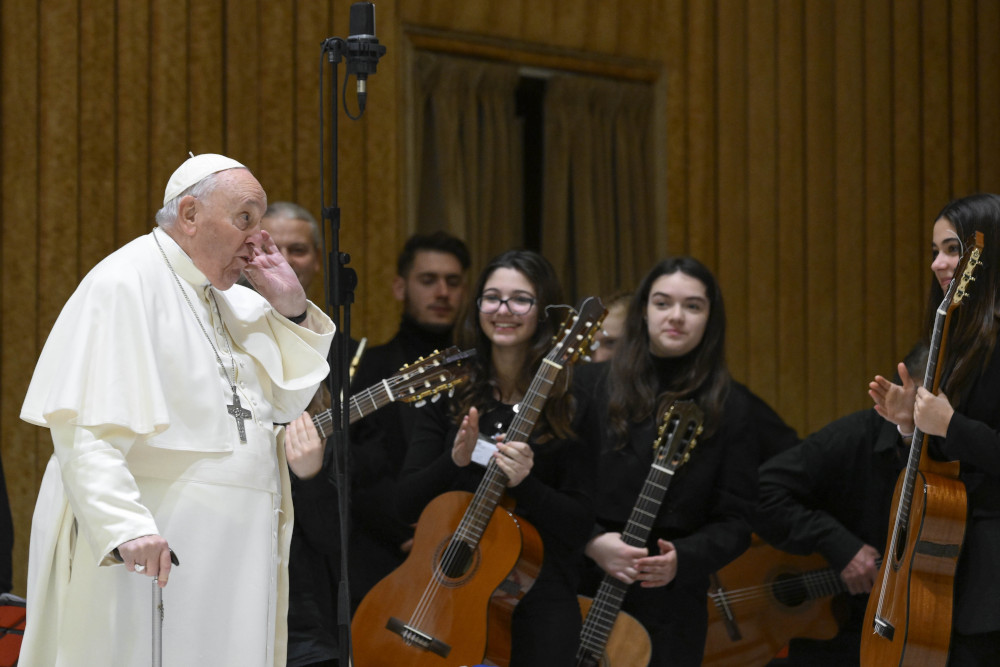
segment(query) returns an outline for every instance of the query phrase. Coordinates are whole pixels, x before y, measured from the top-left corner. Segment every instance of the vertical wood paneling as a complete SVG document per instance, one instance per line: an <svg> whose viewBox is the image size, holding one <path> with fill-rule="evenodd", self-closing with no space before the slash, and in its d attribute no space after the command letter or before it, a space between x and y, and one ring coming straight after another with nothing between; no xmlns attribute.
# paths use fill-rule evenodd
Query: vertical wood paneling
<svg viewBox="0 0 1000 667"><path fill-rule="evenodd" d="M14 592L23 596L27 567L28 535L39 478L52 450L47 433L19 420L20 407L39 350L38 293L38 217L39 191L38 108L39 18L35 3L0 3L0 79L0 125L3 129L0 150L0 278L0 384L3 393L0 402L0 447L15 533L13 561Z"/></svg>
<svg viewBox="0 0 1000 667"><path fill-rule="evenodd" d="M716 158L718 180L715 191L718 220L717 256L714 260L715 272L724 292L727 318L727 351L730 368L736 377L746 378L748 318L748 223L747 200L748 168L753 158L748 159L747 66L747 26L745 4L721 1L716 4L716 15L726 19L718 21L717 54L717 84L716 103L718 116Z"/></svg>
<svg viewBox="0 0 1000 667"><path fill-rule="evenodd" d="M142 3L124 3L117 12L116 46L116 72L115 87L118 112L116 130L116 245L120 246L152 227L152 214L162 203L164 183L152 184L150 163L151 101L149 86L151 63L150 34L151 15L149 6Z"/></svg>
<svg viewBox="0 0 1000 667"><path fill-rule="evenodd" d="M688 113L689 85L689 54L686 6L685 0L668 0L665 12L665 38L664 59L673 65L665 68L663 75L666 79L664 102L666 126L660 126L665 135L666 154L656 156L657 163L666 177L666 184L659 184L658 190L665 193L666 201L659 197L659 205L664 206L668 223L665 230L667 241L666 247L657 249L663 254L677 254L688 251L689 245L687 218L690 210L689 183L690 148L690 130Z"/></svg>
<svg viewBox="0 0 1000 667"><path fill-rule="evenodd" d="M908 330L899 332L901 348L905 348L922 335L920 324L923 313L926 265L924 261L929 244L925 244L924 229L931 223L923 218L923 205L919 195L922 182L921 130L922 126L920 79L920 3L915 0L903 0L892 4L893 64L893 142L894 168L893 199L896 255L894 259L897 271L912 278L896 282L893 303L896 321L911 323Z"/></svg>
<svg viewBox="0 0 1000 667"><path fill-rule="evenodd" d="M188 152L209 152L189 146L189 128L192 122L189 112L188 98L190 91L187 73L190 66L188 55L189 21L185 13L178 10L176 3L170 0L151 0L151 56L148 89L150 100L150 116L149 137L152 162L150 187L152 200L143 214L149 228L150 209L154 212L162 203L164 187L170 175L188 156Z"/></svg>
<svg viewBox="0 0 1000 667"><path fill-rule="evenodd" d="M716 185L716 87L714 15L714 4L705 2L688 5L688 54L686 62L688 75L687 120L688 152L687 156L688 206L685 218L680 222L688 228L688 245L683 251L696 256L714 269L715 243L718 233L715 203Z"/></svg>
<svg viewBox="0 0 1000 667"><path fill-rule="evenodd" d="M950 37L948 4L929 2L923 4L921 15L921 35L919 51L913 55L919 55L922 61L921 102L920 106L923 111L922 142L923 154L922 219L927 221L925 227L929 230L934 215L952 198L953 189L951 179L951 101L953 92L949 56ZM925 238L929 240L931 234L927 231Z"/></svg>
<svg viewBox="0 0 1000 667"><path fill-rule="evenodd" d="M865 203L864 148L864 113L863 0L839 0L835 6L834 45L836 56L834 88L835 138L834 152L835 178L834 190L835 212L834 225L836 254L834 260L836 321L836 362L834 368L835 408L837 414L846 414L858 407L859 398L865 399L866 379L874 373L863 367L865 340L877 332L860 319L867 283L864 271L864 226L855 223Z"/></svg>
<svg viewBox="0 0 1000 667"><path fill-rule="evenodd" d="M79 164L80 191L76 212L76 219L112 221L116 218L115 195L115 142L116 108L114 95L84 95L80 99L78 129L80 145ZM83 0L80 4L80 51L78 60L81 89L85 91L108 91L114 89L115 44L106 36L114 34L114 0ZM114 225L102 224L82 227L78 235L82 268L86 271L117 247Z"/></svg>
<svg viewBox="0 0 1000 667"><path fill-rule="evenodd" d="M806 289L804 268L811 258L807 257L803 231L805 218L805 152L802 138L805 126L804 53L805 43L803 10L801 4L782 5L778 14L777 63L778 90L777 123L778 180L777 199L779 237L777 246L780 281L778 289L778 316L782 324L779 334L780 361L778 370L779 396L777 408L787 420L802 432L806 425L807 402L801 399L806 395L807 378L804 370L807 366L806 343Z"/></svg>
<svg viewBox="0 0 1000 667"><path fill-rule="evenodd" d="M60 0L40 6L40 24L46 27L39 32L39 79L38 176L45 189L39 192L38 219L36 223L39 230L39 311L40 331L47 333L65 301L82 275L79 245L80 225L67 225L67 219L75 218L80 187L78 130L80 79L76 71L75 56L79 51L78 6L76 0Z"/></svg>
<svg viewBox="0 0 1000 667"><path fill-rule="evenodd" d="M255 37L260 30L260 3L255 0L245 0L241 2L225 2L224 58L225 68L225 140L226 152L249 167L253 171L261 170L260 81L260 59L264 54Z"/></svg>
<svg viewBox="0 0 1000 667"><path fill-rule="evenodd" d="M777 107L776 32L777 20L776 3L772 0L748 3L747 28L747 60L748 80L753 84L748 86L747 160L747 272L744 278L747 286L746 330L742 334L746 339L746 372L742 379L773 406L777 398L778 382L777 378L778 358L774 353L778 346L778 271L777 252L779 240L777 230Z"/></svg>
<svg viewBox="0 0 1000 667"><path fill-rule="evenodd" d="M319 80L321 45L326 38L334 35L331 7L333 2L298 2L294 13L295 27L294 46L295 50L294 69L291 75L295 82L292 99L294 103L292 111L293 133L288 145L294 155L292 167L293 199L313 213L323 229L327 226L322 214L319 167L321 155L319 140ZM316 303L325 305L325 293L322 281L316 280L309 297ZM376 14L376 29L380 37L388 32L382 17L382 8L386 2L380 2ZM322 150L323 155L327 155L332 141L328 119L325 131L326 146ZM329 83L324 81L324 98L329 98Z"/></svg>
<svg viewBox="0 0 1000 667"><path fill-rule="evenodd" d="M187 75L190 94L186 97L190 117L184 150L196 153L225 153L224 116L226 102L225 85L224 50L226 46L223 5L216 2L189 2ZM265 40L262 45L270 54L272 45ZM182 159L187 153L182 153L177 159Z"/></svg>
<svg viewBox="0 0 1000 667"><path fill-rule="evenodd" d="M1000 72L1000 41L996 36L1000 30L1000 3L990 0L979 0L976 11L976 24L978 28L975 38L978 54L977 70L978 76L978 127L979 145L977 170L979 179L977 190L982 191L1000 192L1000 161L997 157L1000 152Z"/></svg>
<svg viewBox="0 0 1000 667"><path fill-rule="evenodd" d="M387 290L409 213L403 194L411 172L402 165L407 115L403 23L531 45L657 63L657 147L657 210L668 218L655 254L690 252L719 274L731 313L730 354L733 370L802 433L867 404L864 382L875 372L889 372L920 332L927 285L927 246L932 215L946 200L975 190L1000 191L1000 42L1000 4L992 0L716 0L561 1L379 0L377 33L389 50L369 84L369 108L360 123L339 116L341 241L361 279L354 311L355 333L383 339L396 328L398 311ZM51 448L47 434L16 419L43 338L79 278L106 252L149 230L166 178L188 152L226 151L255 169L272 196L296 200L319 215L318 59L322 38L347 35L350 0L119 2L112 0L51 0L1 3L0 191L3 319L0 329L0 435L17 532L15 578L22 593L30 515L41 472Z"/></svg>
<svg viewBox="0 0 1000 667"><path fill-rule="evenodd" d="M259 102L256 107L260 117L259 162L256 168L260 179L268 194L269 201L288 200L293 199L293 155L290 149L293 132L293 112L295 78L288 74L293 71L297 45L293 42L292 7L291 0L266 2L261 4L260 32L262 45L268 57L260 58L259 89ZM314 53L319 54L319 46L314 46Z"/></svg>
<svg viewBox="0 0 1000 667"><path fill-rule="evenodd" d="M866 349L865 366L870 376L891 374L897 360L902 359L906 348L899 346L897 332L901 327L887 303L892 297L897 276L892 262L894 255L894 235L892 199L892 58L891 41L884 37L891 32L890 5L885 2L865 2L864 49L864 122L865 144L864 151L865 195L864 206L857 212L863 214L866 289L863 311L866 333Z"/></svg>
<svg viewBox="0 0 1000 667"><path fill-rule="evenodd" d="M952 0L952 10L948 36L950 63L949 73L951 84L950 101L951 131L952 139L950 149L951 177L954 196L975 192L976 162L976 79L975 68L976 40L969 37L975 36L975 0Z"/></svg>
<svg viewBox="0 0 1000 667"><path fill-rule="evenodd" d="M838 357L835 308L831 295L837 283L830 284L830 277L836 275L835 240L834 157L835 153L834 80L835 67L833 34L829 27L835 25L835 3L830 0L805 3L805 94L806 204L804 225L806 254L807 342L807 428L812 430L822 425L835 411L835 387L836 365L854 361Z"/></svg>

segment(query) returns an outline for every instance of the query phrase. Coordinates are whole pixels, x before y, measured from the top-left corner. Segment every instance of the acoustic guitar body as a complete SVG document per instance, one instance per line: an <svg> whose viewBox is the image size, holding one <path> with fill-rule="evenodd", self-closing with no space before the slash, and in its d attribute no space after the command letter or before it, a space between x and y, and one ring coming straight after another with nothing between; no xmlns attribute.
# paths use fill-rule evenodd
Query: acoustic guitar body
<svg viewBox="0 0 1000 667"><path fill-rule="evenodd" d="M452 667L484 663L484 659L503 667L510 661L509 614L534 582L541 565L542 543L535 528L500 506L492 513L477 546L465 552L447 548L474 495L456 491L443 494L429 503L419 518L410 557L366 594L352 620L354 664L358 667Z"/></svg>
<svg viewBox="0 0 1000 667"><path fill-rule="evenodd" d="M636 618L625 612L619 611L609 636L604 655L599 663L600 667L647 667L651 656L651 644L649 636L645 628ZM592 597L578 596L582 616L586 618L593 602Z"/></svg>
<svg viewBox="0 0 1000 667"><path fill-rule="evenodd" d="M950 642L955 571L964 535L967 508L965 486L956 479L922 470L917 472L905 539L897 541L898 547L894 549L890 535L875 588L870 596L862 629L861 662L862 667L923 666L945 666ZM896 516L903 479L902 474L896 486L891 516ZM892 629L890 633L874 632L876 615Z"/></svg>
<svg viewBox="0 0 1000 667"><path fill-rule="evenodd" d="M827 595L819 595L809 587L820 578L819 573L833 576L825 559L817 553L807 556L795 555L776 549L755 535L748 550L717 573L718 584L729 595L733 620L728 624L718 599L710 596L708 602L708 628L703 666L718 667L753 667L767 664L794 637L829 639L837 635L838 625L831 608L831 599L837 587L830 585ZM738 632L737 638L730 634L731 627Z"/></svg>

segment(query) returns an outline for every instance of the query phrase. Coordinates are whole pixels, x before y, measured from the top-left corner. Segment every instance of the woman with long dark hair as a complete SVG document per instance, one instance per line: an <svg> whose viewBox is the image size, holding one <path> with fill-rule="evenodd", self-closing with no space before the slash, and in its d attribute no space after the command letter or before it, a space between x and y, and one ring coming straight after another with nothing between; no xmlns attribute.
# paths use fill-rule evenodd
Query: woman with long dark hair
<svg viewBox="0 0 1000 667"><path fill-rule="evenodd" d="M996 563L1000 562L1000 355L996 354L997 339L1000 334L1000 195L978 194L955 200L944 207L935 220L932 270L937 278L930 289L928 323L939 305L961 255L961 245L979 231L985 236L982 260L964 303L954 311L941 370L940 392L936 395L919 386L900 365L901 386L878 375L869 387L879 414L896 424L904 438L914 432L914 425L930 437L929 450L936 459L961 462L959 479L965 484L968 506L965 538L956 573L949 665L995 665L1000 658L1000 580L996 573Z"/></svg>
<svg viewBox="0 0 1000 667"><path fill-rule="evenodd" d="M483 476L482 457L473 457L480 432L487 437L505 433L552 343L562 317L558 309L549 308L562 303L562 294L555 272L547 260L533 251L515 250L493 258L479 277L458 339L461 346L476 348L474 379L461 387L452 402L442 401L421 410L400 478L400 508L413 521L423 509L437 494L452 490L475 491ZM556 380L528 442L508 442L501 437L492 455L509 480L507 493L516 503L516 513L539 530L545 555L537 581L513 611L511 634L511 667L572 665L581 624L576 594L579 560L593 524L590 494L594 486L596 456L576 441L571 424L572 408L568 374L564 371Z"/></svg>
<svg viewBox="0 0 1000 667"><path fill-rule="evenodd" d="M623 337L611 362L579 370L577 390L587 411L581 418L581 435L600 441L599 487L595 503L597 522L585 553L597 567L590 570L592 585L606 573L630 584L622 608L643 623L652 641L652 665L700 665L707 627L706 596L710 574L746 550L750 536L749 522L756 496L757 445L747 426L749 398L747 390L731 380L724 356L726 320L721 291L712 273L697 259L682 256L665 259L652 268L638 287L629 308ZM658 420L675 400L694 400L704 413L703 432L689 460L676 472L654 522L647 548L631 547L620 537L652 464Z"/></svg>

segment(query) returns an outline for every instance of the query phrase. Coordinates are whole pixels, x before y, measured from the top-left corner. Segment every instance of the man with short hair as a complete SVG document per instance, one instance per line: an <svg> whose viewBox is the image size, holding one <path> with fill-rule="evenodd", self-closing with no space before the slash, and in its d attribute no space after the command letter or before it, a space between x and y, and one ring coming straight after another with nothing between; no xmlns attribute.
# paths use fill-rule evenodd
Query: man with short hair
<svg viewBox="0 0 1000 667"><path fill-rule="evenodd" d="M223 155L203 154L183 162L167 183L157 228L108 256L86 276L61 312L42 351L22 408L21 419L50 429L55 451L46 469L33 518L29 561L27 623L19 664L75 666L148 664L152 650L151 577L163 591L163 664L260 666L284 664L286 649L287 567L292 511L281 425L298 417L329 370L326 357L333 334L332 320L308 301L299 281L260 222L267 205L264 189L245 166ZM257 292L233 284L244 273ZM181 563L176 572L170 568L174 550Z"/></svg>
<svg viewBox="0 0 1000 667"><path fill-rule="evenodd" d="M322 237L317 221L310 212L298 204L286 201L280 201L269 204L261 223L262 229L268 232L281 253L292 268L308 295L316 274L321 274L323 267L321 253Z"/></svg>
<svg viewBox="0 0 1000 667"><path fill-rule="evenodd" d="M395 298L403 304L402 320L396 335L388 343L369 349L363 356L352 384L354 390L363 390L395 374L403 366L451 345L452 333L464 295L470 257L464 242L444 231L426 235L415 235L407 241L399 256L392 286ZM372 586L402 563L412 543L413 528L399 518L395 508L396 480L406 453L407 435L412 429L412 406L393 403L362 420L353 428L351 438L355 470L352 492L352 530L349 551L352 607L356 606Z"/></svg>

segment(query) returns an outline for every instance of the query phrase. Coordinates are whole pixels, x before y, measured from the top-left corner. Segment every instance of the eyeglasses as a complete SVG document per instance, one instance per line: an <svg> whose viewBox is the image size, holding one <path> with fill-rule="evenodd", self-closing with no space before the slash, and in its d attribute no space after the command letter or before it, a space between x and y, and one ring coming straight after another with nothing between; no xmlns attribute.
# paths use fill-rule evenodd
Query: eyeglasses
<svg viewBox="0 0 1000 667"><path fill-rule="evenodd" d="M534 297L519 295L501 299L498 295L492 294L480 296L476 302L479 311L485 314L492 314L498 312L502 305L506 305L510 314L521 315L527 314L533 307L536 301Z"/></svg>

